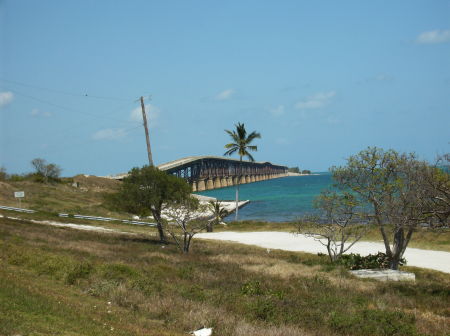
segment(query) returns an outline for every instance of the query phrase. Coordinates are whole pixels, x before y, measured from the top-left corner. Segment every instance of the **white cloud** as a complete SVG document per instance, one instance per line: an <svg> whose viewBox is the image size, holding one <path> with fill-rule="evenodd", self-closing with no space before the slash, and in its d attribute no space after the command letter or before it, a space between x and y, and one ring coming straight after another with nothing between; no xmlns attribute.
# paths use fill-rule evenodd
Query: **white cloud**
<svg viewBox="0 0 450 336"><path fill-rule="evenodd" d="M283 115L285 112L285 107L284 105L280 105L275 108L269 110L269 111L273 116L277 117Z"/></svg>
<svg viewBox="0 0 450 336"><path fill-rule="evenodd" d="M6 92L0 92L0 108L1 108L7 105L12 102L12 101L14 97L13 93L8 91L4 91Z"/></svg>
<svg viewBox="0 0 450 336"><path fill-rule="evenodd" d="M50 112L44 111L46 112L41 112L39 109L35 108L33 109L32 109L30 114L35 117L50 117L52 114Z"/></svg>
<svg viewBox="0 0 450 336"><path fill-rule="evenodd" d="M330 100L336 95L336 91L331 91L327 92L324 92L318 93L303 100L295 104L295 108L303 110L304 109L318 109L323 107L329 104Z"/></svg>
<svg viewBox="0 0 450 336"><path fill-rule="evenodd" d="M116 140L122 138L126 136L126 132L124 129L120 128L121 129L103 129L96 132L91 137L95 140Z"/></svg>
<svg viewBox="0 0 450 336"><path fill-rule="evenodd" d="M235 94L235 90L233 89L227 89L217 94L214 98L216 100L222 101L230 99Z"/></svg>
<svg viewBox="0 0 450 336"><path fill-rule="evenodd" d="M432 30L434 31L429 31L419 34L416 40L417 43L424 44L434 44L441 43L450 42L450 30Z"/></svg>
<svg viewBox="0 0 450 336"><path fill-rule="evenodd" d="M152 128L156 126L157 124L157 120L159 116L160 112L159 108L151 104L146 104L145 107L146 114L149 127ZM141 107L138 107L131 111L130 115L130 119L133 121L139 122L143 122L142 115L142 111Z"/></svg>

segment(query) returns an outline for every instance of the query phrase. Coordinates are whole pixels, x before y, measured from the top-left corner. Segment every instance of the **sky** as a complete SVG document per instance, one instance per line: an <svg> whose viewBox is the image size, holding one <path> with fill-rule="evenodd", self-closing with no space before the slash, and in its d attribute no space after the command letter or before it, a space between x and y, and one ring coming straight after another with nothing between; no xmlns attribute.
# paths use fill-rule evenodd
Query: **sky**
<svg viewBox="0 0 450 336"><path fill-rule="evenodd" d="M254 160L324 172L331 166L345 164L345 159L370 146L416 153L422 159L433 161L436 155L450 152L450 0L348 1L250 1L100 1L0 0L0 164L10 173L32 172L31 160L40 157L61 167L63 176L82 174L104 175L120 173L148 163L139 97L144 96L149 120L151 145L155 163L159 164L193 155L224 155L224 145L230 141L225 129L233 130L238 122L244 123L248 132L256 130L263 136L254 142L258 147Z"/></svg>

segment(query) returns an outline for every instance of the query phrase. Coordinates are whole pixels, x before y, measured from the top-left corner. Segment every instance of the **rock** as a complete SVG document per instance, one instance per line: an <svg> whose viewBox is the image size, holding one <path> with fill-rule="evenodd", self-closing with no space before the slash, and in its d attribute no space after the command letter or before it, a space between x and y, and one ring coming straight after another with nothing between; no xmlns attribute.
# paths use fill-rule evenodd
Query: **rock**
<svg viewBox="0 0 450 336"><path fill-rule="evenodd" d="M362 278L368 278L377 280L382 281L415 281L415 274L413 273L406 272L395 270L380 270L364 269L362 270L358 270L350 271L350 273L357 277Z"/></svg>
<svg viewBox="0 0 450 336"><path fill-rule="evenodd" d="M192 332L191 335L198 336L211 336L212 334L212 328L203 328Z"/></svg>

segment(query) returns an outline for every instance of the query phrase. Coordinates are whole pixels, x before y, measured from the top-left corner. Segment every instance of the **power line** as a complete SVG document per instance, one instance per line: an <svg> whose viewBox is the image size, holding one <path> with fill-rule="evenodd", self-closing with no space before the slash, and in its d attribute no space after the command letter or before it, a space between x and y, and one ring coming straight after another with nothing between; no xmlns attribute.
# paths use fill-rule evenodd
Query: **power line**
<svg viewBox="0 0 450 336"><path fill-rule="evenodd" d="M20 96L21 96L52 106L71 112L75 112L74 113L87 115L95 118L115 120L115 121L124 122L124 120L120 120L108 117L105 116L105 114L101 115L97 115L72 109L68 107L57 104L54 103L49 101L26 94L19 92L15 89L7 89Z"/></svg>
<svg viewBox="0 0 450 336"><path fill-rule="evenodd" d="M98 99L108 100L127 101L132 99L125 98L111 97L95 95L88 94L74 93L61 90L49 88L33 85L16 81L11 80L3 78L0 78L0 81L31 88L48 91L51 92L77 97L82 97Z"/></svg>

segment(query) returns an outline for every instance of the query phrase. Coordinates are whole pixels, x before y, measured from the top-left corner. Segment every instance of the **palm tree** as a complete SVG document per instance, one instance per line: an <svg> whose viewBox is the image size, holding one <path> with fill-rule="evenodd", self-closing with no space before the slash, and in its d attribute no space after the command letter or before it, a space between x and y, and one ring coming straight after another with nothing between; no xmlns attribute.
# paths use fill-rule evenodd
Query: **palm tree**
<svg viewBox="0 0 450 336"><path fill-rule="evenodd" d="M222 207L221 202L216 200L217 201L209 201L208 206L209 210L213 213L213 217L207 226L207 232L212 232L213 230L213 224L217 225L221 222L223 218L227 216L228 213L226 209Z"/></svg>
<svg viewBox="0 0 450 336"><path fill-rule="evenodd" d="M228 150L223 154L230 156L234 153L237 152L240 158L240 174L242 171L242 158L247 156L249 160L253 162L254 160L253 156L248 151L257 151L257 146L251 144L254 139L261 138L260 133L254 131L247 136L247 133L244 124L238 123L236 126L235 124L236 130L231 131L229 130L225 130L230 136L233 142L230 143L224 146ZM236 185L236 201L235 220L239 219L238 218L238 212L239 190L239 184L240 182L238 177L238 181Z"/></svg>

